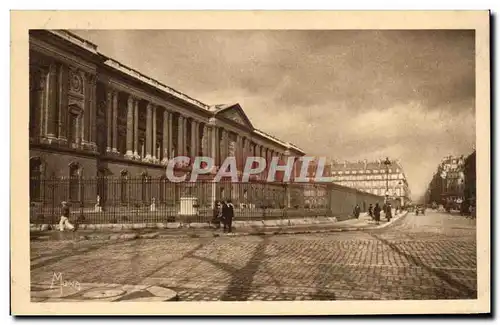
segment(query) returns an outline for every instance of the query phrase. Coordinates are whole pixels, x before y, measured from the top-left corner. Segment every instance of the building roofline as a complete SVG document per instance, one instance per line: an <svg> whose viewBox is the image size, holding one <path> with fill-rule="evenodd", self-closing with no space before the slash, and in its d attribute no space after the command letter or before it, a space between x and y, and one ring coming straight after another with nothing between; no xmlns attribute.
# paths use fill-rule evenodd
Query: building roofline
<svg viewBox="0 0 500 325"><path fill-rule="evenodd" d="M254 129L253 132L263 137L273 141L287 148L288 149L292 149L304 154L306 153L303 150L289 142L285 142L263 131L259 129Z"/></svg>
<svg viewBox="0 0 500 325"><path fill-rule="evenodd" d="M214 111L214 107L218 105L209 105L202 102L159 81L144 74L139 71L124 64L100 52L97 45L67 30L61 29L59 30L47 30L49 33L66 40L75 45L95 55L99 55L103 60L103 64L108 67L116 70L135 79L151 86L176 98L191 104L200 109L206 112L212 113L215 117L217 110ZM283 146L288 149L292 149L305 155L304 151L292 143L283 141L259 129L253 128L253 133L257 134L274 142Z"/></svg>
<svg viewBox="0 0 500 325"><path fill-rule="evenodd" d="M56 36L66 40L75 45L85 50L93 53L94 54L100 54L98 51L98 46L95 44L71 32L67 30L61 29L57 30L45 30L48 32Z"/></svg>
<svg viewBox="0 0 500 325"><path fill-rule="evenodd" d="M209 105L205 104L202 102L191 97L164 84L153 78L147 76L137 70L127 66L116 60L109 57L105 57L106 59L104 63L106 65L141 81L169 94L177 98L185 101L196 106L197 107L207 111L209 111Z"/></svg>

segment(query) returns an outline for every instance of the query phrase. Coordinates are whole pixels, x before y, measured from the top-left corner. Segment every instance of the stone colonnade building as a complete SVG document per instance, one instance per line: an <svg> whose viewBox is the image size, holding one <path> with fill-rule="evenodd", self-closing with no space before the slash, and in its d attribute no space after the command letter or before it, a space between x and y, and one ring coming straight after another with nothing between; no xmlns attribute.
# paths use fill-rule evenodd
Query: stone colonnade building
<svg viewBox="0 0 500 325"><path fill-rule="evenodd" d="M246 156L263 156L268 161L277 156L284 162L288 156L298 157L305 155L303 151L292 144L275 138L255 128L247 117L239 104L209 106L138 72L100 53L95 45L67 31L30 30L29 39L29 77L30 115L29 121L31 196L32 201L43 201L50 197L50 191L37 180L53 177L60 179L68 179L67 199L77 201L94 200L98 194L103 199L138 200L149 201L158 194L168 198L168 193L143 185L156 179L164 179L166 163L175 156L211 156L218 167L228 155L236 157L239 171L243 170ZM142 179L139 192L132 191L126 180ZM105 182L111 177L123 180L116 189ZM79 181L88 178L95 178L97 183L94 187ZM180 166L176 172L189 171L189 166Z"/></svg>

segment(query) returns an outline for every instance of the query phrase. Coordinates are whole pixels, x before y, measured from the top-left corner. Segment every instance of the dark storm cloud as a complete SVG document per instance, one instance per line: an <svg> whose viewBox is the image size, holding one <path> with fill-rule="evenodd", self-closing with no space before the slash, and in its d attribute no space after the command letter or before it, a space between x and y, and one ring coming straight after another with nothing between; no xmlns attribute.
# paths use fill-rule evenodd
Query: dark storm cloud
<svg viewBox="0 0 500 325"><path fill-rule="evenodd" d="M94 41L104 53L174 88L209 104L239 102L254 124L259 128L298 145L311 154L326 155L339 160L390 157L401 159L406 171L414 194L420 195L441 157L448 154L468 153L475 140L475 68L474 31L456 30L377 31L373 30L293 31L77 31L80 35Z"/></svg>

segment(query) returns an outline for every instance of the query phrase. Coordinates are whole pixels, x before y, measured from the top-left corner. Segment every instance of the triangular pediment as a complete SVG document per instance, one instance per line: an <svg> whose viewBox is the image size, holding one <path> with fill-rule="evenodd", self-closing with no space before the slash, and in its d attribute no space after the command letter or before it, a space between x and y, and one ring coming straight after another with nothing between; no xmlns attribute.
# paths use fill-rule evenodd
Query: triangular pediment
<svg viewBox="0 0 500 325"><path fill-rule="evenodd" d="M248 118L239 104L235 104L231 105L221 105L217 106L217 110L215 114L216 118L220 118L230 120L245 127L253 130L254 129L252 124Z"/></svg>

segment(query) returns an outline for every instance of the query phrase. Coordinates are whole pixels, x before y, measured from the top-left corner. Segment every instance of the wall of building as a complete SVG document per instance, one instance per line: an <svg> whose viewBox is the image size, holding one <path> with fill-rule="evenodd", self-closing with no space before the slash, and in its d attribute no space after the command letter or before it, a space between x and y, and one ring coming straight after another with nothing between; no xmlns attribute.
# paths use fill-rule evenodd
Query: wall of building
<svg viewBox="0 0 500 325"><path fill-rule="evenodd" d="M362 212L367 212L369 205L372 204L373 206L377 203L383 206L384 202L384 196L379 196L373 195L369 193L365 193L351 188L334 185L332 186L329 194L331 202L331 211L333 216L344 216L351 215L356 204L360 206Z"/></svg>
<svg viewBox="0 0 500 325"><path fill-rule="evenodd" d="M69 177L70 165L73 164L78 164L81 168L81 175L84 177L95 177L97 170L97 156L80 155L69 152L56 152L52 150L48 151L37 149L30 149L30 159L35 159L39 158L43 167L43 172L41 176L46 177Z"/></svg>

